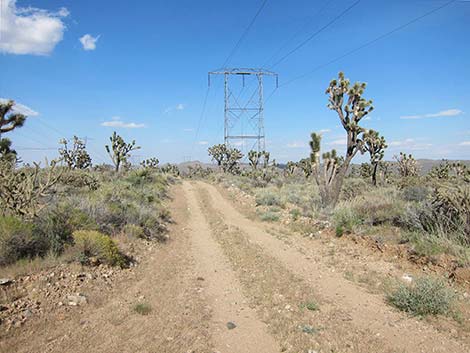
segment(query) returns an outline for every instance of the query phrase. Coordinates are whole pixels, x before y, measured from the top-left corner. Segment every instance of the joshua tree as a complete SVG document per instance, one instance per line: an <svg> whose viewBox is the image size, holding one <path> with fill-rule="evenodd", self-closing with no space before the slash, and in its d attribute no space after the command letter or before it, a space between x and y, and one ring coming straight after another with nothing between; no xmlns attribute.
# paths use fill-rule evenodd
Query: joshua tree
<svg viewBox="0 0 470 353"><path fill-rule="evenodd" d="M257 151L253 150L250 150L248 153L248 159L253 170L256 170L259 163L259 160L261 156L261 153Z"/></svg>
<svg viewBox="0 0 470 353"><path fill-rule="evenodd" d="M10 132L16 128L23 126L26 119L25 115L18 113L14 113L12 110L15 104L13 100L10 100L5 103L0 103L0 138L2 133Z"/></svg>
<svg viewBox="0 0 470 353"><path fill-rule="evenodd" d="M339 169L343 162L342 158L338 156L336 150L334 150L322 154L323 163L320 162L320 155L321 135L312 132L311 137L310 146L311 150L310 161L312 173L320 190L320 195L324 204L327 205L331 203L332 193L332 185L334 185Z"/></svg>
<svg viewBox="0 0 470 353"><path fill-rule="evenodd" d="M208 152L214 161L215 160L218 166L221 167L224 172L229 172L234 174L239 172L239 161L244 157L240 150L234 148L230 148L223 144L219 144L208 148Z"/></svg>
<svg viewBox="0 0 470 353"><path fill-rule="evenodd" d="M130 143L126 143L121 136L117 135L114 131L113 134L110 138L111 143L111 147L108 145L105 146L106 150L111 158L113 163L115 167L115 171L118 172L121 166L128 164L128 159L130 156L130 152L142 148L136 145L135 139Z"/></svg>
<svg viewBox="0 0 470 353"><path fill-rule="evenodd" d="M411 154L408 155L402 152L400 152L400 156L394 156L394 157L398 164L398 170L401 177L408 177L417 176L419 171L419 167L417 162Z"/></svg>
<svg viewBox="0 0 470 353"><path fill-rule="evenodd" d="M156 169L158 168L159 160L155 157L151 157L153 158L147 159L145 160L140 163L143 168L150 169Z"/></svg>
<svg viewBox="0 0 470 353"><path fill-rule="evenodd" d="M65 162L69 169L85 169L91 167L91 158L86 150L86 146L85 142L76 136L73 136L73 145L69 148L68 142L65 138L60 140L59 143L64 147L59 148L59 152L61 159Z"/></svg>
<svg viewBox="0 0 470 353"><path fill-rule="evenodd" d="M241 151L237 149L233 148L228 148L226 151L224 159L222 163L222 167L224 171L230 173L234 174L238 174L240 170L239 166L239 162L243 157L243 155Z"/></svg>
<svg viewBox="0 0 470 353"><path fill-rule="evenodd" d="M326 91L329 101L328 108L335 111L337 113L343 127L347 134L347 145L344 160L337 168L336 176L327 190L327 196L325 200L328 206L333 206L337 203L343 182L345 176L352 160L358 152L364 153L364 138L363 134L365 130L359 126L360 121L373 110L372 101L366 100L363 96L367 83L356 83L352 86L349 80L345 78L344 74L340 72L337 79L333 79L330 83ZM313 148L311 152L315 153ZM317 152L319 156L319 148Z"/></svg>
<svg viewBox="0 0 470 353"><path fill-rule="evenodd" d="M293 175L295 171L295 169L297 165L296 163L292 161L288 161L286 165L285 172L286 170L287 175Z"/></svg>
<svg viewBox="0 0 470 353"><path fill-rule="evenodd" d="M22 114L13 112L13 108L15 104L13 100L9 100L4 103L0 103L0 159L12 162L16 162L16 151L11 148L11 141L5 138L1 138L2 134L13 130L24 125L26 118L26 116Z"/></svg>
<svg viewBox="0 0 470 353"><path fill-rule="evenodd" d="M364 144L364 149L369 153L370 157L370 161L372 168L371 173L372 181L373 185L377 186L377 172L380 161L383 159L385 150L387 146L384 136L379 136L378 132L374 130L369 130L364 132L363 136Z"/></svg>
<svg viewBox="0 0 470 353"><path fill-rule="evenodd" d="M208 154L211 156L212 160L216 161L218 167L221 167L223 161L226 155L227 149L226 145L224 144L218 144L208 148Z"/></svg>
<svg viewBox="0 0 470 353"><path fill-rule="evenodd" d="M303 172L306 179L308 179L312 173L312 164L310 159L308 158L303 158L305 159L301 159L297 164L297 165Z"/></svg>
<svg viewBox="0 0 470 353"><path fill-rule="evenodd" d="M18 162L17 161L17 154L15 150L11 148L11 141L7 138L2 138L4 139L0 139L0 161L6 161L12 163Z"/></svg>
<svg viewBox="0 0 470 353"><path fill-rule="evenodd" d="M270 153L266 151L262 151L261 153L260 151L260 157L263 157L263 168L266 169L268 167L270 158ZM273 164L275 164L274 161Z"/></svg>

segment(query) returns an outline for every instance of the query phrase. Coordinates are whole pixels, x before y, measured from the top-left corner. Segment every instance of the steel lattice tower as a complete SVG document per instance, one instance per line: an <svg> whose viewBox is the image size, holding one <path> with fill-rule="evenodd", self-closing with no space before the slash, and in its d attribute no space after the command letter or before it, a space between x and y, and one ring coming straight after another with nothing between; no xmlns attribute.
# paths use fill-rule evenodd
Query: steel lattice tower
<svg viewBox="0 0 470 353"><path fill-rule="evenodd" d="M276 79L276 88L278 85L278 74L264 69L242 68L234 68L230 69L222 69L214 71L208 73L209 87L211 75L224 75L224 143L230 147L230 140L256 140L257 151L265 151L264 110L263 85L263 76L274 76ZM243 88L245 88L245 81L246 77L256 76L256 80L257 86L250 98L244 100L240 99L241 93L236 97L233 90L231 88L230 81L230 76L241 76ZM241 133L234 132L235 128L237 124L242 126ZM248 125L248 133L242 130ZM243 126L243 122L249 123Z"/></svg>

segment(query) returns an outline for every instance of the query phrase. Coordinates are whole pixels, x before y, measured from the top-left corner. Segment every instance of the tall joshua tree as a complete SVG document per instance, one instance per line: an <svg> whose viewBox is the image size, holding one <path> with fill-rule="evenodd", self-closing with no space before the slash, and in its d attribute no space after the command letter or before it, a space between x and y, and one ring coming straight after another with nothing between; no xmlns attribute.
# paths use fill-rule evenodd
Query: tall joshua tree
<svg viewBox="0 0 470 353"><path fill-rule="evenodd" d="M26 116L22 114L14 112L13 108L15 104L13 100L7 100L9 101L0 104L0 157L3 159L12 160L16 160L16 151L11 148L11 142L9 139L1 137L3 133L10 132L16 128L23 126L26 120Z"/></svg>
<svg viewBox="0 0 470 353"><path fill-rule="evenodd" d="M377 174L379 163L383 160L385 150L387 146L384 136L379 136L378 132L374 130L369 130L364 132L364 149L369 153L370 157L370 161L372 168L371 174L372 180L373 185L377 186Z"/></svg>
<svg viewBox="0 0 470 353"><path fill-rule="evenodd" d="M135 139L130 143L126 143L122 137L113 132L113 134L110 138L111 146L107 145L105 146L106 150L111 158L113 163L115 167L115 171L118 172L122 166L128 164L128 159L130 156L130 152L137 150L142 147L136 145Z"/></svg>
<svg viewBox="0 0 470 353"><path fill-rule="evenodd" d="M260 160L261 154L260 152L254 150L250 150L248 153L248 158L250 165L254 171L255 170L256 170Z"/></svg>
<svg viewBox="0 0 470 353"><path fill-rule="evenodd" d="M333 79L326 90L328 97L328 108L336 112L347 135L347 144L344 159L340 165L336 166L337 170L335 176L330 185L326 190L327 194L325 198L326 206L333 206L337 203L344 179L352 160L358 152L364 153L364 138L363 134L365 129L359 126L360 121L373 110L372 100L366 100L363 96L366 87L366 83L355 82L352 86L349 80L345 78L344 74L340 72L337 79ZM319 156L319 150L315 152L311 150Z"/></svg>

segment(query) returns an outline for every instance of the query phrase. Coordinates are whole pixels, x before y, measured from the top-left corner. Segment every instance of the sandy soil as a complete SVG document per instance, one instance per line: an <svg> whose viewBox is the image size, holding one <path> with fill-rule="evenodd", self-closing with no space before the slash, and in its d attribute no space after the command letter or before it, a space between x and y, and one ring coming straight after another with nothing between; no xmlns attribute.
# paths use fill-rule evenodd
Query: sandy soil
<svg viewBox="0 0 470 353"><path fill-rule="evenodd" d="M171 228L170 241L165 245L149 248L145 261L133 270L133 274L119 279L108 292L92 287L87 295L90 299L87 305L76 307L66 315L54 310L40 317L31 319L23 326L0 334L0 352L6 352L211 352L229 353L244 352L316 352L469 352L470 348L464 340L423 320L409 317L386 304L382 294L372 292L336 272L329 262L330 258L318 255L329 251L324 248L303 250L270 233L265 224L244 216L212 184L185 181L173 188L171 210L175 222ZM137 303L144 303L152 307L149 315L141 315L132 310ZM315 243L319 248L329 244Z"/></svg>

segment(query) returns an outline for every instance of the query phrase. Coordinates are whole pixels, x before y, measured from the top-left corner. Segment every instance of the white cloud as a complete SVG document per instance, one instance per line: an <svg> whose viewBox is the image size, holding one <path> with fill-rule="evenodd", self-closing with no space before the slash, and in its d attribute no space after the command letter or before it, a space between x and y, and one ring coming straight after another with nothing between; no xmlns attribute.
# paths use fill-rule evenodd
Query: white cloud
<svg viewBox="0 0 470 353"><path fill-rule="evenodd" d="M185 109L186 107L186 105L182 103L180 103L175 106L173 106L169 107L164 110L164 114L168 114L174 110L181 111Z"/></svg>
<svg viewBox="0 0 470 353"><path fill-rule="evenodd" d="M322 129L318 131L320 133L318 134L323 134L331 132L331 129Z"/></svg>
<svg viewBox="0 0 470 353"><path fill-rule="evenodd" d="M195 130L192 128L186 128L182 130L185 132L192 132Z"/></svg>
<svg viewBox="0 0 470 353"><path fill-rule="evenodd" d="M29 107L25 105L18 103L15 102L15 104L12 109L13 112L22 114L29 117L38 115L40 114ZM0 98L0 103L5 103L9 100L5 98Z"/></svg>
<svg viewBox="0 0 470 353"><path fill-rule="evenodd" d="M83 47L83 49L87 51L94 50L96 49L96 43L100 37L100 35L99 35L96 37L94 37L89 34L85 34L85 35L79 38L79 40L81 43Z"/></svg>
<svg viewBox="0 0 470 353"><path fill-rule="evenodd" d="M0 0L0 52L14 54L49 55L55 47L63 38L63 34L66 27L63 22L63 18L68 16L69 12L65 7L56 12L51 12L46 10L29 7L16 7L16 0Z"/></svg>
<svg viewBox="0 0 470 353"><path fill-rule="evenodd" d="M463 111L458 109L450 109L442 111L441 111L437 113L425 114L421 115L417 115L401 116L400 119L404 119L408 120L419 119L433 118L444 117L452 117L457 116L463 114Z"/></svg>
<svg viewBox="0 0 470 353"><path fill-rule="evenodd" d="M302 148L307 146L307 144L305 142L301 141L294 141L286 144L287 148Z"/></svg>
<svg viewBox="0 0 470 353"><path fill-rule="evenodd" d="M131 128L129 129L137 128L141 128L145 127L145 125L140 123L132 123L134 122L128 123L122 121L120 117L112 117L110 121L106 121L102 123L101 122L101 126L119 128Z"/></svg>
<svg viewBox="0 0 470 353"><path fill-rule="evenodd" d="M208 141L198 141L198 144L201 145L208 145Z"/></svg>
<svg viewBox="0 0 470 353"><path fill-rule="evenodd" d="M387 145L393 150L394 148L395 150L401 148L408 150L425 150L433 146L431 145L433 144L416 141L417 140L410 138L406 138L408 139L392 141Z"/></svg>
<svg viewBox="0 0 470 353"><path fill-rule="evenodd" d="M459 142L459 146L470 146L470 141L464 141L460 143Z"/></svg>

